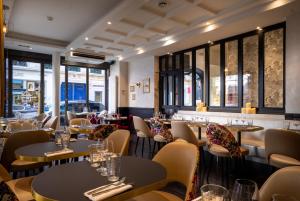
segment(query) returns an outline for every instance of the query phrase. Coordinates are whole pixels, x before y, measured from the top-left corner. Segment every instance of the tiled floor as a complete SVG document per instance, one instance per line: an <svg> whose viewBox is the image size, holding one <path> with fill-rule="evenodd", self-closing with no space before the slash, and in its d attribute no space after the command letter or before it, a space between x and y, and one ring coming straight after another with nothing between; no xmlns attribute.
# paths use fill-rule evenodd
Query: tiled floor
<svg viewBox="0 0 300 201"><path fill-rule="evenodd" d="M228 175L228 185L227 187L229 190L232 189L235 179L239 178L242 179L250 179L254 181L258 184L258 187L260 187L270 175L272 172L271 168L265 164L258 163L250 161L246 161L246 163L243 168L238 168L230 167L231 171ZM216 173L218 173L216 165L216 159L214 159L212 165L213 163L210 173L209 179L209 183L217 184L222 185L222 181L221 176ZM177 194L184 197L185 192L184 188L178 184L174 184L166 188L167 190ZM200 189L200 185L206 184L206 178L207 172L203 166L203 164L200 164L201 172L201 177L202 183L198 184L197 189ZM144 154L143 157L144 158L152 159L152 152L149 152L149 148L148 141L145 140ZM132 135L131 137L129 154L135 156L134 152L136 141L136 136ZM136 157L142 157L141 152L141 148L142 146L141 139L138 146ZM208 166L209 157L209 153L205 151L205 165ZM227 182L223 182L223 186L226 186ZM153 146L153 142L152 140L151 146ZM237 169L242 170L237 172Z"/></svg>

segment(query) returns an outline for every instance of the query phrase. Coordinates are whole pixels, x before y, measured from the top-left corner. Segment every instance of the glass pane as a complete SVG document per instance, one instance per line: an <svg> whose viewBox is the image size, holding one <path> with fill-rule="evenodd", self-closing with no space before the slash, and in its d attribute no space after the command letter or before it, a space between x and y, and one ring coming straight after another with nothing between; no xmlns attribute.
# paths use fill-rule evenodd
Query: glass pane
<svg viewBox="0 0 300 201"><path fill-rule="evenodd" d="M165 57L162 57L161 60L161 71L165 71L166 69L166 61Z"/></svg>
<svg viewBox="0 0 300 201"><path fill-rule="evenodd" d="M53 83L52 72L52 64L44 64L44 112L46 113L53 109L53 102L52 98L54 93Z"/></svg>
<svg viewBox="0 0 300 201"><path fill-rule="evenodd" d="M283 108L283 29L276 30L265 33L264 40L265 42L264 47L265 49L264 56L264 106L267 107Z"/></svg>
<svg viewBox="0 0 300 201"><path fill-rule="evenodd" d="M14 60L12 65L13 71L12 90L13 102L12 107L14 115L18 112L22 114L22 118L31 118L38 115L39 111L40 98L40 73L41 67L40 63L27 62L19 61Z"/></svg>
<svg viewBox="0 0 300 201"><path fill-rule="evenodd" d="M71 67L72 71L68 71L68 110L77 113L86 112L88 111L86 105L86 68L75 67Z"/></svg>
<svg viewBox="0 0 300 201"><path fill-rule="evenodd" d="M188 53L184 53L184 70L191 70L192 68L192 52L186 52Z"/></svg>
<svg viewBox="0 0 300 201"><path fill-rule="evenodd" d="M209 101L209 105L212 106L220 106L220 45L215 45L210 47L210 53L209 57L210 61L210 71L209 75L210 79L210 84L209 89L210 87Z"/></svg>
<svg viewBox="0 0 300 201"><path fill-rule="evenodd" d="M167 94L168 96L167 91L167 78L165 75L163 78L163 105L167 105Z"/></svg>
<svg viewBox="0 0 300 201"><path fill-rule="evenodd" d="M192 106L192 72L185 72L184 75L184 106Z"/></svg>
<svg viewBox="0 0 300 201"><path fill-rule="evenodd" d="M105 70L90 68L89 71L89 111L94 112L100 112L105 109Z"/></svg>
<svg viewBox="0 0 300 201"><path fill-rule="evenodd" d="M66 125L65 116L65 87L66 89L65 82L65 66L60 66L60 125Z"/></svg>
<svg viewBox="0 0 300 201"><path fill-rule="evenodd" d="M180 69L180 55L176 55L175 58L175 67L177 70Z"/></svg>
<svg viewBox="0 0 300 201"><path fill-rule="evenodd" d="M179 86L178 88L179 84L179 76L175 75L175 87L174 85L175 93L175 105L179 105Z"/></svg>
<svg viewBox="0 0 300 201"><path fill-rule="evenodd" d="M205 49L201 49L196 51L196 102L202 101L200 102L205 102L205 84L204 80L205 70Z"/></svg>
<svg viewBox="0 0 300 201"><path fill-rule="evenodd" d="M172 70L173 68L173 62L172 57L170 54L168 57L168 70Z"/></svg>
<svg viewBox="0 0 300 201"><path fill-rule="evenodd" d="M168 77L168 84L169 88L168 97L168 105L173 105L173 78L170 74Z"/></svg>
<svg viewBox="0 0 300 201"><path fill-rule="evenodd" d="M225 106L233 107L238 106L238 42L239 41L235 40L234 41L226 42L225 45L225 95Z"/></svg>
<svg viewBox="0 0 300 201"><path fill-rule="evenodd" d="M243 107L245 107L247 102L251 102L252 107L258 107L258 35L254 35L254 36L244 38L243 41Z"/></svg>

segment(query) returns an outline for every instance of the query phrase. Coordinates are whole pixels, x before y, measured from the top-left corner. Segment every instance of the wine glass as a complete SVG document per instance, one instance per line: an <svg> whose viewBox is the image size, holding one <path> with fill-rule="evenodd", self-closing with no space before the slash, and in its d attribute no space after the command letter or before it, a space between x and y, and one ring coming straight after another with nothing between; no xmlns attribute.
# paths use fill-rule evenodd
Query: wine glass
<svg viewBox="0 0 300 201"><path fill-rule="evenodd" d="M234 184L233 191L232 190L231 200L234 201L252 201L253 197L256 197L258 192L257 184L254 181L245 179L237 179Z"/></svg>

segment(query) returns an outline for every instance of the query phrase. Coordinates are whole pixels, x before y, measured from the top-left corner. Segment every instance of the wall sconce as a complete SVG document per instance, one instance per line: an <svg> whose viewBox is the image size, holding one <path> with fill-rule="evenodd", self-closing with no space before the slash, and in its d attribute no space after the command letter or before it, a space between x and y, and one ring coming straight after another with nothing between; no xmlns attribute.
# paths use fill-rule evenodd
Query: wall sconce
<svg viewBox="0 0 300 201"><path fill-rule="evenodd" d="M138 82L137 81L136 86L140 88L142 83L140 82Z"/></svg>

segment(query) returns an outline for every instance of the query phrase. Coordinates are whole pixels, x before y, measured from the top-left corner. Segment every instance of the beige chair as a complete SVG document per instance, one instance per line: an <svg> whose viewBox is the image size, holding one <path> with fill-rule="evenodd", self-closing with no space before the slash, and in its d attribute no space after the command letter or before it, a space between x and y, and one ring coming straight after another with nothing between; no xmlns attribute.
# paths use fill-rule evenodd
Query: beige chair
<svg viewBox="0 0 300 201"><path fill-rule="evenodd" d="M30 201L34 200L32 196L31 185L33 178L34 177L26 177L18 179L12 180L12 179L6 169L0 164L0 181L3 180L11 191L16 196L19 201Z"/></svg>
<svg viewBox="0 0 300 201"><path fill-rule="evenodd" d="M283 194L292 196L298 200L300 200L300 171L300 167L298 166L289 166L291 167L286 167L279 170L272 174L263 185L260 190L259 193L259 201L268 201L272 200L272 195L275 194Z"/></svg>
<svg viewBox="0 0 300 201"><path fill-rule="evenodd" d="M51 129L56 130L58 121L58 117L56 116L51 117L49 120L48 120L44 126L44 128L53 128Z"/></svg>
<svg viewBox="0 0 300 201"><path fill-rule="evenodd" d="M197 163L199 155L198 148L193 144L181 141L176 141L166 145L157 153L152 160L162 165L166 169L167 173L167 182L178 182L186 186L186 191L185 200L189 200L189 192L191 192L193 185L193 180L197 167ZM183 200L178 197L172 194L166 192L158 191L153 191L146 193L129 200L142 201L174 201Z"/></svg>
<svg viewBox="0 0 300 201"><path fill-rule="evenodd" d="M69 124L71 122L69 121L76 118L76 114L70 111L67 111L67 119Z"/></svg>
<svg viewBox="0 0 300 201"><path fill-rule="evenodd" d="M297 133L291 131L279 129L267 129L265 135L265 146L266 156L269 164L278 168L282 168L283 167L299 165L300 167L300 147L299 149L300 141L300 135Z"/></svg>
<svg viewBox="0 0 300 201"><path fill-rule="evenodd" d="M21 147L32 144L36 143L47 142L51 139L50 138L47 132L40 130L35 130L33 131L29 131L19 132L9 136L4 146L0 163L9 171L15 172L38 168L43 167L47 163L32 162L16 159L15 152L15 150Z"/></svg>
<svg viewBox="0 0 300 201"><path fill-rule="evenodd" d="M87 125L91 125L91 123L88 119L82 118L73 118L75 119L71 119L69 123L70 126L69 129L70 134L77 134L79 133L79 129L78 128L74 128L71 126L80 126L82 123L83 122Z"/></svg>
<svg viewBox="0 0 300 201"><path fill-rule="evenodd" d="M128 130L124 130L120 129L111 133L106 139L106 140L114 142L113 143L113 148L115 153L118 153L122 155L128 155L129 144L130 138L130 133Z"/></svg>
<svg viewBox="0 0 300 201"><path fill-rule="evenodd" d="M135 150L135 155L137 150L139 139L142 138L143 138L142 147L142 155L143 157L144 145L145 139L148 138L149 146L149 150L151 150L151 143L150 141L152 137L153 139L153 135L150 129L146 123L142 118L137 116L133 116L133 120L134 126L135 129L137 134L137 138Z"/></svg>
<svg viewBox="0 0 300 201"><path fill-rule="evenodd" d="M42 127L44 127L44 126L51 117L51 115L47 114L43 120L42 121Z"/></svg>
<svg viewBox="0 0 300 201"><path fill-rule="evenodd" d="M35 117L35 118L37 121L42 122L43 120L47 115L44 113L42 113Z"/></svg>
<svg viewBox="0 0 300 201"><path fill-rule="evenodd" d="M7 131L8 130L13 133L20 132L20 131L33 130L34 128L34 126L32 122L30 121L25 120L23 121L9 122L7 127Z"/></svg>

